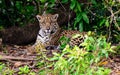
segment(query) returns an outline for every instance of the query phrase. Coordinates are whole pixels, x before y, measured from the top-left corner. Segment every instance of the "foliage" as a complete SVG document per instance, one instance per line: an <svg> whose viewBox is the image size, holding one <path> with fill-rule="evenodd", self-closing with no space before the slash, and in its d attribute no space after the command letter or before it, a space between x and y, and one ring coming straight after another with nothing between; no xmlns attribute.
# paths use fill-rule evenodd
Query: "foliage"
<svg viewBox="0 0 120 75"><path fill-rule="evenodd" d="M19 68L20 72L19 70L18 74L29 74L30 70L28 66L23 66L25 67L21 67Z"/></svg>
<svg viewBox="0 0 120 75"><path fill-rule="evenodd" d="M59 39L60 45L60 49L63 50L68 43L69 43L70 39L64 36L63 36Z"/></svg>
<svg viewBox="0 0 120 75"><path fill-rule="evenodd" d="M76 15L72 21L71 22L71 26L67 28L70 29L77 29L80 31L96 30L99 35L100 33L100 36L86 36L86 38L82 44L83 48L79 48L76 46L72 48L68 45L68 43L70 39L65 37L60 38L61 44L60 48L62 49L62 50L61 54L57 53L54 53L54 56L48 59L44 53L42 53L41 61L36 65L40 68L42 67L43 69L39 71L39 75L46 75L49 74L47 73L59 75L57 74L64 75L80 75L78 74L85 75L108 75L110 72L110 70L99 66L98 63L103 57L108 57L108 55L112 52L111 43L107 43L109 41L117 43L120 41L120 16L119 18L120 12L120 1L118 0L90 0L83 2L79 0L1 0L0 3L0 29L3 29L3 27L16 26L23 26L27 24L29 22L34 21L34 19L35 15L39 13L41 14L45 12L48 13L54 12L54 10L53 10L57 4L61 4L59 5L64 8L63 5L68 3L70 5L69 7ZM10 75L14 74L14 71L6 67L4 63L0 63L0 74L4 75L8 74ZM31 71L29 67L28 66L24 66L19 68L19 74L26 74L35 75L35 73L33 72L29 72ZM105 34L105 36L101 36L101 34ZM116 49L120 49L119 45ZM120 54L120 51L116 52Z"/></svg>
<svg viewBox="0 0 120 75"><path fill-rule="evenodd" d="M114 51L111 48L111 44L106 42L106 38L103 36L95 37L97 36L87 36L86 34L86 38L82 44L83 48L80 48L76 46L72 48L68 45L66 45L66 47L62 50L61 54L57 53L54 53L54 56L50 58L46 58L46 61L43 63L45 63L49 62L50 63L43 66L47 66L46 69L41 70L40 73L44 74L48 74L51 73L49 74L64 75L81 75L79 74L84 75L84 74L87 75L108 75L110 73L110 69L104 68L102 66L100 67L98 63L99 63L100 60L104 57L106 57L107 58L110 53ZM50 67L53 67L51 71Z"/></svg>
<svg viewBox="0 0 120 75"><path fill-rule="evenodd" d="M45 12L52 12L50 11L54 12L54 10L53 10L57 4L60 4L64 9L63 5L68 3L70 4L69 8L73 11L75 12L76 16L73 20L70 26L69 27L68 25L68 29L77 29L82 32L82 31L95 30L96 30L98 34L106 34L107 40L108 41L112 40L112 42L118 43L120 41L119 37L120 39L120 22L119 17L120 13L119 15L120 9L119 11L120 6L120 2L115 0L104 0L100 1L96 0L83 1L77 0L57 0L59 1L53 0L48 0L50 1L44 0L40 0L42 4L41 7L43 7L42 9L45 9ZM43 5L44 5L47 4L44 8ZM68 10L67 8L66 10ZM69 23L67 24L69 25Z"/></svg>
<svg viewBox="0 0 120 75"><path fill-rule="evenodd" d="M0 63L0 73L1 73L5 66L5 64Z"/></svg>
<svg viewBox="0 0 120 75"><path fill-rule="evenodd" d="M1 0L0 3L0 14L1 12L0 21L0 29L4 28L2 27L7 27L15 25L19 26L23 26L32 21L35 21L32 19L36 16L35 15L39 13L40 14L47 13L56 12L53 10L58 8L57 7L58 5L66 10L72 9L69 11L74 11L76 15L70 23L68 23L68 29L77 29L80 31L84 31L95 30L99 33L97 34L106 34L107 40L107 41L111 41L117 43L120 41L120 21L119 17L120 13L120 1L118 0L100 0L102 1L96 0L86 0L88 1L80 0L21 0L17 1L11 0ZM65 4L69 4L69 5L68 9L65 9L64 6ZM65 12L64 10L63 12Z"/></svg>
<svg viewBox="0 0 120 75"><path fill-rule="evenodd" d="M36 3L31 0L18 0L20 1L16 0L18 1L12 0L1 0L0 3L0 8L1 6L0 11L1 14L0 19L0 25L1 27L0 28L3 27L18 26L22 26L33 20L34 17L37 12L37 10L35 6L37 4L33 4Z"/></svg>
<svg viewBox="0 0 120 75"><path fill-rule="evenodd" d="M86 12L83 8L82 10L83 4L80 3L76 0L71 0L70 6L71 10L72 10L76 13L76 17L74 23L74 29L77 27L79 27L79 30L82 31L83 31L83 28L84 22L88 24L89 24L89 19L87 15L87 10Z"/></svg>
<svg viewBox="0 0 120 75"><path fill-rule="evenodd" d="M119 15L118 17L120 10L119 11L120 3L119 1L112 0L108 1L110 0L107 0L103 1L105 0L100 1L92 0L92 4L93 4L91 7L87 8L90 14L90 17L92 17L91 20L92 18L91 24L92 22L92 28L96 29L100 32L98 33L102 33L106 34L107 38L108 38L107 41L113 40L111 41L114 42L112 41L116 42L120 41L120 39L117 38L120 37L120 33L118 32L120 32Z"/></svg>
<svg viewBox="0 0 120 75"><path fill-rule="evenodd" d="M19 71L17 72L13 69L12 69L8 66L5 65L7 64L0 63L0 75L12 75L16 74L23 75L23 74L28 75L36 75L36 73L31 71L29 67L28 66L20 67L19 66Z"/></svg>
<svg viewBox="0 0 120 75"><path fill-rule="evenodd" d="M0 74L3 75L9 75L7 74L12 75L14 74L14 71L7 67L6 66L5 64L1 63L0 64Z"/></svg>
<svg viewBox="0 0 120 75"><path fill-rule="evenodd" d="M106 40L108 41L113 40L114 42L118 42L120 41L119 37L120 39L120 22L119 17L120 13L119 15L120 9L119 11L120 6L120 2L118 1L112 0L108 1L110 0L104 0L100 1L94 0L86 1L86 3L81 3L77 0L71 0L70 7L76 14L75 20L74 23L74 29L75 27L79 27L80 32L81 31L86 30L93 30L93 29L98 31L98 33L105 33L108 39ZM107 33L106 31L107 29ZM77 26L78 25L80 26Z"/></svg>

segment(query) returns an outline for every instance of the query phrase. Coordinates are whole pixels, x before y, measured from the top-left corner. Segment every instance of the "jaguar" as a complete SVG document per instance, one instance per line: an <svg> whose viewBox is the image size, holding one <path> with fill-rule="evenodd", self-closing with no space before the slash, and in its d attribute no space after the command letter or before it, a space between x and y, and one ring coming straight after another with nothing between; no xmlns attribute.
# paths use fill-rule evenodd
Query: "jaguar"
<svg viewBox="0 0 120 75"><path fill-rule="evenodd" d="M84 37L85 39L84 35L86 34L85 32L81 32L74 30L62 30L59 26L57 22L58 16L60 15L56 14L52 15L53 14L44 14L42 15L37 15L36 17L39 23L40 30L39 30L35 44L33 46L38 49L40 46L41 50L42 48L46 48L48 46L53 46L51 45L56 46L58 46L60 44L59 39L63 36L67 37L71 40L69 42L70 46L73 46L78 45L83 42ZM74 35L76 34L80 34L80 36L76 38L72 38L73 34Z"/></svg>

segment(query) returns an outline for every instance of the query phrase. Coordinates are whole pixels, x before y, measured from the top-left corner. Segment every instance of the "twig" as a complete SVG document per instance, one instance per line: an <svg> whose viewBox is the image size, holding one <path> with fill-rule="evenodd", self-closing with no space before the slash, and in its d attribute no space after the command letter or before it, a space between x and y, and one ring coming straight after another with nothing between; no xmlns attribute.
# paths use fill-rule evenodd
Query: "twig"
<svg viewBox="0 0 120 75"><path fill-rule="evenodd" d="M87 9L92 15L98 17L99 18L103 18L103 16L100 16L88 9Z"/></svg>
<svg viewBox="0 0 120 75"><path fill-rule="evenodd" d="M65 11L66 11L65 7L64 7L60 1L61 0L57 0Z"/></svg>
<svg viewBox="0 0 120 75"><path fill-rule="evenodd" d="M17 60L30 61L35 61L37 59L31 58L33 57L29 58L17 57L11 56L1 55L0 58L0 60Z"/></svg>
<svg viewBox="0 0 120 75"><path fill-rule="evenodd" d="M111 36L111 26L113 22L114 18L114 14L111 6L110 8L109 6L108 11L110 11L111 14L110 19L110 25L108 31L109 31L108 34L108 40L106 41L109 41Z"/></svg>
<svg viewBox="0 0 120 75"><path fill-rule="evenodd" d="M113 14L115 15L117 14L120 13L120 9Z"/></svg>
<svg viewBox="0 0 120 75"><path fill-rule="evenodd" d="M48 4L49 3L45 3L44 6L42 14L46 14L46 11L48 7L47 8Z"/></svg>

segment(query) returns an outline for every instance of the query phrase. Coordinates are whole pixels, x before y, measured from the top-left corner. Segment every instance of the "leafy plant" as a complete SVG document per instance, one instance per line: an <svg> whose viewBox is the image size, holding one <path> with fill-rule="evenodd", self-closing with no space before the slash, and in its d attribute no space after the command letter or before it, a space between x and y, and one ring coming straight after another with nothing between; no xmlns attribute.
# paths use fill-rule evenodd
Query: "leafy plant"
<svg viewBox="0 0 120 75"><path fill-rule="evenodd" d="M18 26L23 26L27 24L29 22L33 22L34 18L33 20L32 17L33 19L36 13L37 13L37 9L34 8L36 8L34 4L31 2L34 2L30 0L22 1L15 1L11 0L5 1L7 0L1 0L0 3L0 8L1 6L0 10L1 8L0 13L1 13L0 20L0 26L3 27Z"/></svg>
<svg viewBox="0 0 120 75"><path fill-rule="evenodd" d="M88 24L89 24L89 19L87 15L87 12L86 11L82 9L83 4L82 4L76 0L71 0L70 6L71 10L72 10L76 13L76 17L74 23L74 29L76 29L76 27L80 27L78 28L80 29L78 30L83 31L83 28L84 22ZM78 26L78 25L79 25L79 26Z"/></svg>
<svg viewBox="0 0 120 75"><path fill-rule="evenodd" d="M31 71L28 66L20 67L19 68L19 72L17 73L15 71L15 70L9 68L9 67L2 63L0 63L0 75L13 75L16 74L14 73L18 74L22 75L25 74L29 75L27 74L32 75L36 75L36 73Z"/></svg>
<svg viewBox="0 0 120 75"><path fill-rule="evenodd" d="M64 36L63 36L59 39L60 45L60 49L63 50L68 43L69 43L70 39Z"/></svg>
<svg viewBox="0 0 120 75"><path fill-rule="evenodd" d="M28 66L23 66L25 67L20 67L19 70L18 74L29 74L30 70Z"/></svg>
<svg viewBox="0 0 120 75"><path fill-rule="evenodd" d="M9 75L7 74L12 75L15 73L14 70L9 69L11 68L6 68L2 73L2 75Z"/></svg>
<svg viewBox="0 0 120 75"><path fill-rule="evenodd" d="M0 74L3 75L9 75L7 74L12 75L14 74L14 71L7 67L5 64L1 63L0 64Z"/></svg>
<svg viewBox="0 0 120 75"><path fill-rule="evenodd" d="M1 10L0 11L1 14L0 19L0 29L11 26L15 25L19 26L23 26L32 21L34 21L33 17L37 14L43 14L43 12L49 13L54 12L54 9L57 8L58 4L63 8L66 10L69 10L64 8L64 4L69 4L70 11L74 11L75 15L76 15L70 23L68 23L70 26L69 25L67 29L77 29L80 31L84 31L95 30L99 33L97 34L106 34L107 38L108 37L107 41L111 41L117 43L120 41L120 22L119 15L120 2L116 0L104 0L100 1L96 0L83 1L77 0L43 0L39 0L33 1L35 0L18 1L8 0L9 1L3 0L1 0L0 3ZM64 10L63 12L65 12Z"/></svg>
<svg viewBox="0 0 120 75"><path fill-rule="evenodd" d="M112 1L107 0L103 1L105 0L100 1L96 0L83 1L75 0L69 0L71 1L66 0L62 0L62 1L68 3L66 2L70 2L70 6L71 10L75 12L76 16L74 19L74 23L73 21L74 24L70 25L74 28L72 29L79 29L79 31L97 30L98 34L106 34L107 38L108 36L107 41L113 40L111 41L113 42L117 42L117 44L120 40L119 38L120 36L120 32L119 34L120 30L119 13L120 2L118 1L110 0ZM69 27L68 29L70 29ZM107 29L107 33L106 31Z"/></svg>
<svg viewBox="0 0 120 75"><path fill-rule="evenodd" d="M101 67L98 65L99 61L103 58L107 58L110 53L113 52L114 52L111 47L111 44L106 42L106 38L103 36L92 36L86 35L86 38L82 44L83 48L80 48L76 46L72 48L68 45L67 44L65 48L64 48L60 54L58 53L54 53L53 52L54 56L50 58L47 58L48 62L51 62L51 64L47 64L45 65L50 67L47 67L46 68L46 69L39 71L46 74L46 72L47 74L49 70L51 72L49 73L64 75L81 75L79 74L84 75L99 75L103 74L104 75L108 75L110 73L110 69L102 67L101 65ZM52 67L53 67L52 70L49 68Z"/></svg>
<svg viewBox="0 0 120 75"><path fill-rule="evenodd" d="M5 67L5 64L1 63L0 64L0 74L2 72Z"/></svg>

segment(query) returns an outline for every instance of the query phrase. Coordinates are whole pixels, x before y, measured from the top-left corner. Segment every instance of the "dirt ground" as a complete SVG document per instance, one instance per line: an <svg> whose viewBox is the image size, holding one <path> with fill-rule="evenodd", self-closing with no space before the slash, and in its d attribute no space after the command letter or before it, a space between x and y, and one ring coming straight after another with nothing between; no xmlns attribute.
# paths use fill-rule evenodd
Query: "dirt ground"
<svg viewBox="0 0 120 75"><path fill-rule="evenodd" d="M0 52L0 56L3 56L0 58L0 62L2 62L6 64L6 65L10 65L8 67L13 70L17 73L19 71L19 67L22 66L27 65L33 70L31 71L37 72L39 71L38 67L37 69L35 65L37 62L36 57L39 55L35 54L32 54L26 49L32 45L24 46L10 45L8 45L2 46L2 44L0 40L1 45ZM112 70L110 75L120 75L120 55L116 55L118 56L113 56L106 59L107 58L103 59L100 63L100 66L103 66L111 69ZM50 54L51 51L47 52ZM16 73L15 75L17 75Z"/></svg>

